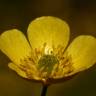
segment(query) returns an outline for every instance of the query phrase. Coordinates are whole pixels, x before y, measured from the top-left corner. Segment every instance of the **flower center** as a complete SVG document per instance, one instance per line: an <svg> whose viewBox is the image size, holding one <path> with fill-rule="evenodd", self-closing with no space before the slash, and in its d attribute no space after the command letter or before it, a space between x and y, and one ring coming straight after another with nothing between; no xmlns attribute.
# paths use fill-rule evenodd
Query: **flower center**
<svg viewBox="0 0 96 96"><path fill-rule="evenodd" d="M40 64L40 66L45 65L46 66L53 65L59 62L57 58L55 56L51 55L44 55L39 59L38 64Z"/></svg>
<svg viewBox="0 0 96 96"><path fill-rule="evenodd" d="M57 56L51 55L44 55L39 59L38 64L38 68L40 71L42 76L40 77L47 78L48 78L52 71L55 64L59 64L59 62L57 58L55 57Z"/></svg>
<svg viewBox="0 0 96 96"><path fill-rule="evenodd" d="M37 48L33 50L33 54L32 52L31 55L23 60L21 60L21 65L20 63L19 67L22 71L26 72L26 74L29 79L44 80L46 81L48 78L53 78L55 79L62 78L69 75L73 70L72 61L72 60L71 56L66 55L65 57L64 52L64 48L61 46L57 46L56 48L54 47L51 48L47 46L46 45L45 43L44 46L41 48Z"/></svg>

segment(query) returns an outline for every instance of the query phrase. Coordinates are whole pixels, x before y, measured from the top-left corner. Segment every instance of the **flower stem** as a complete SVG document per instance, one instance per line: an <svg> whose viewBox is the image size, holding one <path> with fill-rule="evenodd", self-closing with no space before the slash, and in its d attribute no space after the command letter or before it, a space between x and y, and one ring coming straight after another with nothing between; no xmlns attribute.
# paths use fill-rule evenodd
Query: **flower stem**
<svg viewBox="0 0 96 96"><path fill-rule="evenodd" d="M46 96L47 91L48 87L48 85L43 85L42 92L41 91L41 96Z"/></svg>

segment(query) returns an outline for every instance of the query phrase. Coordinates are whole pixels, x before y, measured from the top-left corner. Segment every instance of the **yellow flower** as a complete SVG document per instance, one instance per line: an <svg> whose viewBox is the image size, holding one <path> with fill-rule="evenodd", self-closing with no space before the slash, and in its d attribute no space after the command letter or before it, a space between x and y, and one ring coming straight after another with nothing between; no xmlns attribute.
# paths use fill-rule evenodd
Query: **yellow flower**
<svg viewBox="0 0 96 96"><path fill-rule="evenodd" d="M41 17L34 20L30 23L27 31L28 39L28 41L26 38L23 33L16 29L8 30L1 34L0 39L0 47L1 51L7 55L11 60L12 62L7 65L11 68L11 69L15 71L21 76L28 79L40 81L45 82L52 79L54 80L64 78L75 74L79 72L89 68L95 64L96 62L96 38L92 36L88 35L82 35L75 38L71 44L67 47L70 35L70 32L68 24L64 21L58 18L49 16L44 16L46 17ZM29 44L28 42L29 40Z"/></svg>

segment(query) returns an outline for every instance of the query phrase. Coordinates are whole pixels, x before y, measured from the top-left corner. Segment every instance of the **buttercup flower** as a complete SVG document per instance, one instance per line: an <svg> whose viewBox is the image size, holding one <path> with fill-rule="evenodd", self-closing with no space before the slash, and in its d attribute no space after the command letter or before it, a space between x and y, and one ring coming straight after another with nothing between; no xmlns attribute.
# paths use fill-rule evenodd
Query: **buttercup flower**
<svg viewBox="0 0 96 96"><path fill-rule="evenodd" d="M89 68L95 64L96 62L96 38L92 36L88 35L82 35L75 38L71 44L67 47L70 36L70 30L68 24L64 21L58 18L49 16L44 16L46 17L41 17L34 20L30 23L28 29L27 33L28 37L28 41L22 32L16 29L8 30L1 34L0 39L0 47L1 51L7 55L10 59L12 62L7 65L11 68L11 69L15 71L21 76L25 78L39 81L46 82L47 82L48 79L58 79L67 77L75 74L79 72Z"/></svg>

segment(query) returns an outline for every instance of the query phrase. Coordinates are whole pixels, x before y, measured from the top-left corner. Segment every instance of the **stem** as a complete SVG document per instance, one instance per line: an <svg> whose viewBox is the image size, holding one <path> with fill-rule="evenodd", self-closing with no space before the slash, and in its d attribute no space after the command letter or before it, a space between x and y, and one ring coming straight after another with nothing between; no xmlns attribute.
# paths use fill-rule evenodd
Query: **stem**
<svg viewBox="0 0 96 96"><path fill-rule="evenodd" d="M48 85L43 85L42 92L41 91L41 96L46 96L47 91L48 87Z"/></svg>

